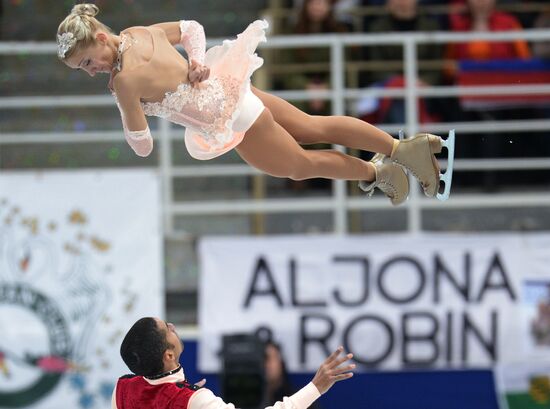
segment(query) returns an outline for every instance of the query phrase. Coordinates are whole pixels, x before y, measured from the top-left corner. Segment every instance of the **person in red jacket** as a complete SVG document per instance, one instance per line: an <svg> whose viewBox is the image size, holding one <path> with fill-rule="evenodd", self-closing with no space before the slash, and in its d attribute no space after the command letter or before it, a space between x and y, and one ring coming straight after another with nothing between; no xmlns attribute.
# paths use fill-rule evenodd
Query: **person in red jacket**
<svg viewBox="0 0 550 409"><path fill-rule="evenodd" d="M112 395L112 409L235 409L234 404L226 403L207 389L202 387L203 381L195 385L188 383L179 361L180 356L183 351L183 345L172 324L164 322L158 318L146 317L137 321L126 334L120 348L121 357L133 374L123 376L118 380ZM330 389L338 381L352 378L355 364L344 364L353 357L351 353L342 356L343 348L339 347L322 364L310 383L294 394L274 404L273 409L306 409L319 397Z"/></svg>
<svg viewBox="0 0 550 409"><path fill-rule="evenodd" d="M467 13L458 13L450 15L450 27L452 31L470 31L483 32L521 30L522 26L514 15L496 10L496 0L467 0ZM528 45L526 41L522 40L495 42L489 42L481 40L466 43L450 44L449 49L449 57L456 60L482 60L527 59L531 57L531 53Z"/></svg>

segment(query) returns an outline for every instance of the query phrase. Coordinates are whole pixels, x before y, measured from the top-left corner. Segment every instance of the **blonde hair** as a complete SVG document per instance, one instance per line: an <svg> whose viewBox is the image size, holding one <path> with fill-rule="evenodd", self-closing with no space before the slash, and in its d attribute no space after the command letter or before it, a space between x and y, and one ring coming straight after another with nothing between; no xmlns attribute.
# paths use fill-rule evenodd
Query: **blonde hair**
<svg viewBox="0 0 550 409"><path fill-rule="evenodd" d="M99 8L94 4L85 3L75 5L68 16L60 24L57 32L58 38L65 33L71 33L74 39L74 43L58 58L67 59L76 51L87 47L91 45L95 42L94 34L99 30L103 30L107 32L112 33L111 29L94 17L99 13Z"/></svg>

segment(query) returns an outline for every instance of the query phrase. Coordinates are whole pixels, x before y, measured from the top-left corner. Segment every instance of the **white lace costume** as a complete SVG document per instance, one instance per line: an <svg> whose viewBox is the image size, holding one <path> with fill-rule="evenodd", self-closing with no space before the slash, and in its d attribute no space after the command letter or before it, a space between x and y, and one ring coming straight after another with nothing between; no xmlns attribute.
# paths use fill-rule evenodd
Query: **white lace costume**
<svg viewBox="0 0 550 409"><path fill-rule="evenodd" d="M250 24L243 33L239 34L235 40L225 40L222 45L213 47L205 53L205 37L203 27L195 21L180 21L181 43L190 58L210 68L210 78L194 87L187 83L182 83L174 90L166 93L164 99L159 102L142 102L141 106L145 115L163 117L172 122L186 127L185 142L188 151L194 158L204 160L213 158L226 152L238 145L242 140L246 131L250 128L264 109L262 102L250 91L250 78L253 72L263 64L263 60L254 52L261 41L266 41L265 36L267 22L258 20ZM148 156L152 150L153 141L148 128L142 131L128 131L122 114L126 140L139 156Z"/></svg>

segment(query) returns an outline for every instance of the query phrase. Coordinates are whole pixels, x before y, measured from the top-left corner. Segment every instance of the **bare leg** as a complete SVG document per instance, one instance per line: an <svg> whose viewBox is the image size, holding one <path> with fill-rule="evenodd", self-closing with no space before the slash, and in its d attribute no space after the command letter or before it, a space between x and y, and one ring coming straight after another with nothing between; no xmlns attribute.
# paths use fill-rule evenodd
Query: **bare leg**
<svg viewBox="0 0 550 409"><path fill-rule="evenodd" d="M352 117L340 116L313 116L306 114L282 99L252 87L252 90L272 112L275 121L288 131L299 144L307 144L325 142L339 144L347 147L381 153L393 161L405 167L420 181L426 195L434 196L439 188L439 167L438 162L434 154L441 151L442 139L436 135L419 134L400 143L385 132L365 122Z"/></svg>
<svg viewBox="0 0 550 409"><path fill-rule="evenodd" d="M356 118L345 116L311 116L301 111L286 101L280 98L252 87L252 91L259 97L267 108L271 111L275 121L288 131L299 144L308 144L324 142L338 144L351 148L391 155L394 140L392 136L376 127Z"/></svg>
<svg viewBox="0 0 550 409"><path fill-rule="evenodd" d="M251 128L247 131L244 140L235 148L240 156L249 164L272 176L283 177L299 180L319 177L333 179L358 180L373 181L376 175L374 165L370 163L334 150L304 150L289 133L275 121L269 109L265 109Z"/></svg>

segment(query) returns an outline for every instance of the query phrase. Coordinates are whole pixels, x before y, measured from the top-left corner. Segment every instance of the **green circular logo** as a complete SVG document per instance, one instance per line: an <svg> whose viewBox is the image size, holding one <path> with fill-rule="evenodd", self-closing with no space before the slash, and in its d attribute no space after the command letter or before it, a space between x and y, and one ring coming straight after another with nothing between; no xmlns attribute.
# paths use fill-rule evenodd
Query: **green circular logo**
<svg viewBox="0 0 550 409"><path fill-rule="evenodd" d="M23 307L35 315L44 324L48 334L49 355L57 358L68 359L71 351L71 341L67 324L56 303L46 297L41 293L26 285L20 283L11 285L5 284L0 284L0 304L8 304ZM45 371L39 378L28 385L12 391L0 391L0 408L18 408L30 405L42 399L54 389L63 377L63 372L49 372Z"/></svg>

